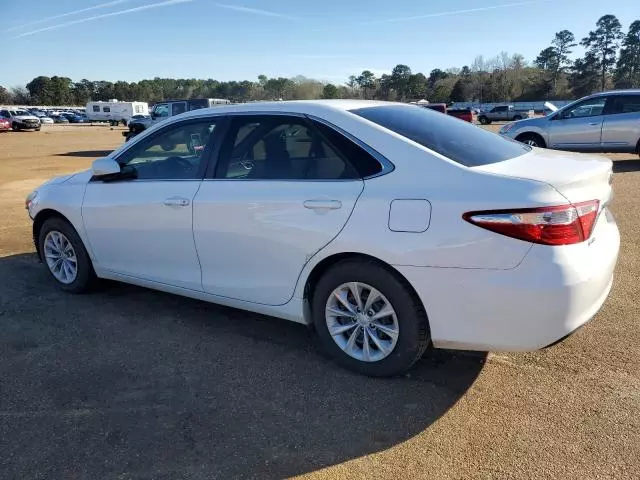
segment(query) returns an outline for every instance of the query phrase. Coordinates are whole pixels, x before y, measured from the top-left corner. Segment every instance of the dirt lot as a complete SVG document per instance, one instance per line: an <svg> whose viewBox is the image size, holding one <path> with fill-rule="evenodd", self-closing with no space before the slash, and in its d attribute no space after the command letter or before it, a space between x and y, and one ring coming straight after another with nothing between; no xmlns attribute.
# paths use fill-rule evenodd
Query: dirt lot
<svg viewBox="0 0 640 480"><path fill-rule="evenodd" d="M333 365L319 350L312 335L303 326L112 282L89 296L71 296L58 292L33 254L29 221L22 205L25 194L48 177L88 167L93 157L101 156L122 142L120 131L104 127L53 127L40 132L0 133L0 326L0 479L63 478L173 479L180 478L275 478L300 475L310 478L498 478L623 479L640 478L640 313L638 280L640 276L640 162L636 156L616 155L615 198L612 208L622 233L622 249L612 294L596 319L564 342L545 351L523 354L489 354L438 352L422 360L405 379L375 380L351 374Z"/></svg>

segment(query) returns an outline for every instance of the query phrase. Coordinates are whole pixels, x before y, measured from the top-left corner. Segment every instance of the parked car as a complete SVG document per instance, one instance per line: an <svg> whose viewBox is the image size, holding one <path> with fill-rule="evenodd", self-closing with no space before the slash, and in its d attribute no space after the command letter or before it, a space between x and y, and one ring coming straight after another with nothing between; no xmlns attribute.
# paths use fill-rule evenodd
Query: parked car
<svg viewBox="0 0 640 480"><path fill-rule="evenodd" d="M0 110L0 117L8 119L10 122L13 130L16 131L27 129L31 129L39 131L41 127L41 124L38 118L26 110L17 108L9 108Z"/></svg>
<svg viewBox="0 0 640 480"><path fill-rule="evenodd" d="M69 123L69 121L65 116L61 115L50 115L50 117L54 122L55 123Z"/></svg>
<svg viewBox="0 0 640 480"><path fill-rule="evenodd" d="M150 115L145 115L141 118L133 119L128 122L129 130L121 133L125 138L126 142L136 135L142 132L151 126L168 118L189 111L205 108L221 106L230 104L229 100L223 99L207 98L205 99L195 99L166 101L155 104L150 111Z"/></svg>
<svg viewBox="0 0 640 480"><path fill-rule="evenodd" d="M617 226L607 207L611 198L612 162L606 158L535 149L434 111L407 104L349 100L247 103L193 111L159 123L94 163L89 171L52 179L26 197L37 251L52 279L65 291L76 293L89 289L97 277L117 280L313 325L326 350L343 366L370 376L399 375L419 359L428 346L484 350L526 350L542 348L570 334L597 313L610 291L620 242Z"/></svg>
<svg viewBox="0 0 640 480"><path fill-rule="evenodd" d="M500 129L500 134L537 147L547 147L555 149L588 152L607 152L640 153L640 89L636 90L622 90L598 93L578 100L546 116L507 124Z"/></svg>
<svg viewBox="0 0 640 480"><path fill-rule="evenodd" d="M45 117L47 116L43 117L40 117L40 120L41 124L53 124L54 122L54 120L49 117Z"/></svg>
<svg viewBox="0 0 640 480"><path fill-rule="evenodd" d="M486 112L481 112L478 116L478 121L484 125L492 123L494 121L516 121L528 118L528 113L523 111L517 111L513 105L509 105L507 106L497 106Z"/></svg>
<svg viewBox="0 0 640 480"><path fill-rule="evenodd" d="M84 123L85 119L84 117L76 113L66 113L61 115L66 118L67 118L68 122L71 123Z"/></svg>
<svg viewBox="0 0 640 480"><path fill-rule="evenodd" d="M472 110L468 109L460 108L458 109L449 109L447 110L447 114L468 122L472 123L474 118Z"/></svg>
<svg viewBox="0 0 640 480"><path fill-rule="evenodd" d="M11 123L8 119L1 117L0 118L0 132L5 132L9 130L11 130Z"/></svg>
<svg viewBox="0 0 640 480"><path fill-rule="evenodd" d="M430 103L426 104L421 104L422 107L441 112L442 113L447 113L447 107L445 103Z"/></svg>

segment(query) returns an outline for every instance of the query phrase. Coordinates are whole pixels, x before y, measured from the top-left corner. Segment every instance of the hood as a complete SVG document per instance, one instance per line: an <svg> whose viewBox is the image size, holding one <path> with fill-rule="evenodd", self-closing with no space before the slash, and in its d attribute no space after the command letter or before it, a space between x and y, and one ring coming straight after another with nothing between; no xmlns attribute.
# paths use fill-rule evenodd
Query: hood
<svg viewBox="0 0 640 480"><path fill-rule="evenodd" d="M33 115L18 115L11 117L18 120L28 120L26 119L33 120L38 120L39 122L39 118L37 116Z"/></svg>

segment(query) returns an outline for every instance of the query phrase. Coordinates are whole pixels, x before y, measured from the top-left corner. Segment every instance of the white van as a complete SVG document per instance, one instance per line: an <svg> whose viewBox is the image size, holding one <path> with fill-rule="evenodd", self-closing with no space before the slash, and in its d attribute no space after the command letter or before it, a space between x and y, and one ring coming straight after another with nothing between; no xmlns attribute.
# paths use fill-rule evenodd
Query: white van
<svg viewBox="0 0 640 480"><path fill-rule="evenodd" d="M149 112L148 103L144 102L120 102L116 100L111 100L105 102L101 101L95 102L88 102L86 106L86 114L89 120L94 121L109 121L113 126L121 122L125 125L128 123L133 115L148 115Z"/></svg>

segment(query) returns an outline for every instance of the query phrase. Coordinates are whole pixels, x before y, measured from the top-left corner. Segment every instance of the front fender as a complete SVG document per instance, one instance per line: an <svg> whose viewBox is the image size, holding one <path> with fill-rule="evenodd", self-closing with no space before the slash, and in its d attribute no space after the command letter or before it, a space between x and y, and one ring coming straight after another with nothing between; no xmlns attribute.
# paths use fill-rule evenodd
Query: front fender
<svg viewBox="0 0 640 480"><path fill-rule="evenodd" d="M47 215L53 212L60 214L67 219L76 230L89 254L91 260L95 262L95 258L85 230L82 218L82 205L86 187L91 175L91 171L87 171L76 174L60 183L54 183L46 184L38 188L38 195L31 204L29 211L30 216L34 219L34 228L38 223L41 214ZM34 238L36 233L34 230Z"/></svg>

